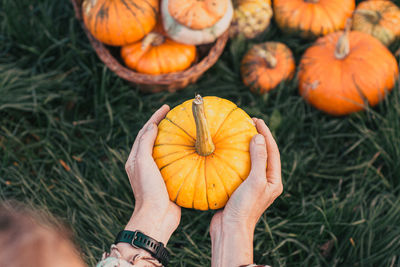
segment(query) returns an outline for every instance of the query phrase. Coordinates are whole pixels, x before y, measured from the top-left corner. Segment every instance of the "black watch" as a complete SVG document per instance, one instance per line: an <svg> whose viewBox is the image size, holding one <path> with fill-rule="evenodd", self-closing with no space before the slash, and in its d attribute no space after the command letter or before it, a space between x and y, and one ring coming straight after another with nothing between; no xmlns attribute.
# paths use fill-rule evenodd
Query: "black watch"
<svg viewBox="0 0 400 267"><path fill-rule="evenodd" d="M169 253L164 246L163 242L159 242L148 236L139 231L130 231L124 230L119 232L114 243L115 244L122 242L131 244L134 247L143 249L147 251L164 266L167 266L169 261Z"/></svg>

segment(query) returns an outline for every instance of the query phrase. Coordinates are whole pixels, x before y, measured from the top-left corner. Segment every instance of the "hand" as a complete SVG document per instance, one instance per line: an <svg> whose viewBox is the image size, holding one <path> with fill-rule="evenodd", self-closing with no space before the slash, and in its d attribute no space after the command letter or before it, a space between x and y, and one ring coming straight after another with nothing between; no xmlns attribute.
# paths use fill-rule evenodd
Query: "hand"
<svg viewBox="0 0 400 267"><path fill-rule="evenodd" d="M165 105L158 109L139 132L136 138L125 166L135 198L135 206L134 211L130 220L124 230L139 230L149 236L166 245L170 237L179 224L181 215L181 208L170 200L164 181L158 168L152 156L153 147L157 134L158 130L157 126L166 115L169 110L169 106ZM129 258L126 254L132 255L132 248L129 244L119 243L118 247L121 253L124 257Z"/></svg>
<svg viewBox="0 0 400 267"><path fill-rule="evenodd" d="M214 215L210 225L210 233L212 241L212 266L237 266L253 263L253 237L255 226L260 217L263 213L283 191L283 187L281 179L281 167L279 150L275 141L270 131L262 119L253 119L259 134L254 136L250 143L251 169L250 173L247 179L237 188L228 201L223 211L219 211Z"/></svg>
<svg viewBox="0 0 400 267"><path fill-rule="evenodd" d="M283 191L283 187L281 179L281 166L279 150L275 141L270 131L263 120L254 118L253 120L256 125L257 130L260 134L254 136L250 144L251 166L251 170L248 177L235 191L232 195L222 213L225 223L236 224L241 224L245 223L248 226L255 226L260 217L263 213ZM266 168L267 160L268 163Z"/></svg>

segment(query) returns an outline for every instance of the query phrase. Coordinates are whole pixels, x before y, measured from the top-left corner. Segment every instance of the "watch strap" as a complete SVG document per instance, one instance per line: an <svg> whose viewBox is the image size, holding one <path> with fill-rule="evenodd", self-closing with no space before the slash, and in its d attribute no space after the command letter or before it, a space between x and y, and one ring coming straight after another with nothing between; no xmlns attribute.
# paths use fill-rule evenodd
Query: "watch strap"
<svg viewBox="0 0 400 267"><path fill-rule="evenodd" d="M159 242L152 238L139 231L132 231L124 230L119 232L114 243L115 244L121 242L130 244L134 247L143 249L147 251L155 258L163 264L163 266L167 266L169 259L169 253L164 246L163 242Z"/></svg>

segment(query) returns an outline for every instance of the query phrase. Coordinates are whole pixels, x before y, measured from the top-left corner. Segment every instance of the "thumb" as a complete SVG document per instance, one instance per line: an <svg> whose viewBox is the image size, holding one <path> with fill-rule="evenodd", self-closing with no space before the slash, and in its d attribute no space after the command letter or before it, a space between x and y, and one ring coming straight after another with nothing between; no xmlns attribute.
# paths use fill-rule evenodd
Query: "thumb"
<svg viewBox="0 0 400 267"><path fill-rule="evenodd" d="M266 177L266 173L267 155L265 139L263 135L259 134L256 134L252 139L250 143L251 170L250 173L252 176L265 178Z"/></svg>
<svg viewBox="0 0 400 267"><path fill-rule="evenodd" d="M138 148L138 155L137 153L138 158L147 159L152 156L152 153L155 140L157 136L158 129L155 123L150 123L146 128L144 133L143 134L140 138Z"/></svg>

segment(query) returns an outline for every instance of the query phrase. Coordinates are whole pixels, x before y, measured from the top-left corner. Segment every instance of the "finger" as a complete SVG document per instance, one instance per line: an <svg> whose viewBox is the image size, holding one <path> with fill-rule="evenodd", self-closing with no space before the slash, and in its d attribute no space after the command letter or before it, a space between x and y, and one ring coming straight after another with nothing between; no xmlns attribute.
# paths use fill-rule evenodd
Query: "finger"
<svg viewBox="0 0 400 267"><path fill-rule="evenodd" d="M254 123L254 125L256 125L258 118L254 117L252 119Z"/></svg>
<svg viewBox="0 0 400 267"><path fill-rule="evenodd" d="M166 114L168 113L170 109L168 105L164 104L161 108L158 109L144 125L142 129L139 132L137 136L136 140L139 140L142 135L146 130L149 124L153 123L158 125L161 121L161 120L165 118Z"/></svg>
<svg viewBox="0 0 400 267"><path fill-rule="evenodd" d="M266 147L266 142L264 136L260 134L256 134L252 139L250 143L251 170L249 177L256 177L265 179L266 177L267 152Z"/></svg>
<svg viewBox="0 0 400 267"><path fill-rule="evenodd" d="M139 132L136 138L129 155L128 158L127 162L129 162L133 160L133 159L136 154L139 141L141 137L150 123L154 123L158 125L161 121L166 115L170 109L168 105L164 104L162 107L157 110L145 124L141 130Z"/></svg>
<svg viewBox="0 0 400 267"><path fill-rule="evenodd" d="M156 139L158 130L157 125L153 123L150 123L145 130L139 140L138 148L136 158L137 156L137 160L141 159L144 162L148 162L149 160L153 160L152 155L155 139Z"/></svg>
<svg viewBox="0 0 400 267"><path fill-rule="evenodd" d="M269 129L263 120L258 119L256 125L258 132L264 136L266 141L266 148L268 156L267 165L267 179L270 184L278 185L282 185L281 174L281 166L280 155L278 147Z"/></svg>
<svg viewBox="0 0 400 267"><path fill-rule="evenodd" d="M158 125L161 121L161 120L165 118L166 114L169 112L170 108L168 105L165 104L155 112L146 124L154 123Z"/></svg>

